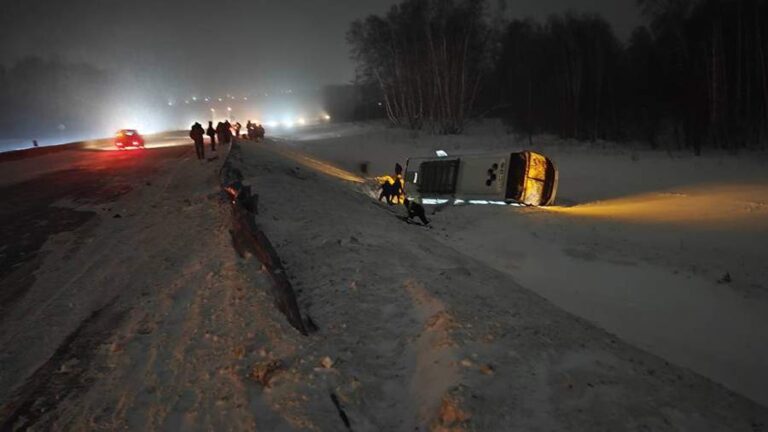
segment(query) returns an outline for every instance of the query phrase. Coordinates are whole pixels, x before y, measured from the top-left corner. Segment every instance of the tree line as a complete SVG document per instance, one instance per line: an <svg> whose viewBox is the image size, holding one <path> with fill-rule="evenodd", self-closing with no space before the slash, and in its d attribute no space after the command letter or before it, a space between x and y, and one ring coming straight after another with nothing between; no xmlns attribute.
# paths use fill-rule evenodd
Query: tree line
<svg viewBox="0 0 768 432"><path fill-rule="evenodd" d="M503 22L491 17L483 0L405 0L384 16L373 16L354 22L347 34L361 85L378 87L391 123L415 129L429 128L440 133L461 133L470 117L483 114L500 117L519 134L555 133L564 138L584 140L642 140L657 148L662 140L700 153L703 147L735 149L762 146L768 141L768 27L768 0L637 0L646 24L634 30L627 41L620 41L607 21L598 15L568 13L551 16L543 22L517 19Z"/></svg>
<svg viewBox="0 0 768 432"><path fill-rule="evenodd" d="M415 129L429 127L446 134L461 133L478 94L483 70L487 67L486 57L490 31L483 18L484 4L483 0L407 0L395 6L383 17L373 15L353 23L347 35L354 59L358 62L361 81L375 84L380 90L387 116L392 123Z"/></svg>

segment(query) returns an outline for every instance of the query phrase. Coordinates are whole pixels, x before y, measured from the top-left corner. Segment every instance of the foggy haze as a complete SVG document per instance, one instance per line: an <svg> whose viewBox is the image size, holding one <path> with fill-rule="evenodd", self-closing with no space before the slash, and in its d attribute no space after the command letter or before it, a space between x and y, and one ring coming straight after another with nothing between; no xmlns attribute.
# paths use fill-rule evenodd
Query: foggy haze
<svg viewBox="0 0 768 432"><path fill-rule="evenodd" d="M241 117L265 115L270 106L290 106L275 115L313 115L322 111L321 102L316 98L324 85L350 83L356 75L344 36L351 22L371 14L384 14L396 1L390 0L365 0L309 1L227 0L223 1L75 0L62 1L28 0L22 2L3 0L0 22L0 65L10 69L21 57L34 56L70 64L82 63L94 66L109 76L109 97L102 110L108 118L94 119L99 134L127 120L153 130L179 126L179 119L168 125L167 118L168 103L181 104L193 97L217 99L228 94L238 98L250 97L250 108L241 110ZM597 0L589 2L574 0L491 0L488 6L506 17L543 17L570 10L600 13L613 24L619 37L624 38L640 20L633 0ZM295 103L273 100L265 104L263 94L291 94ZM40 119L61 129L63 120ZM196 116L210 116L205 109L190 111ZM2 135L7 137L9 131L5 125ZM187 122L186 114L179 117L181 122ZM220 112L227 106L213 107ZM75 112L83 107L71 107Z"/></svg>
<svg viewBox="0 0 768 432"><path fill-rule="evenodd" d="M0 20L0 57L3 63L25 55L56 56L72 61L80 61L150 77L173 96L196 91L213 93L242 92L257 86L269 88L349 82L355 75L344 38L350 22L373 13L383 13L396 1L388 0L357 0L311 1L304 0L258 1L227 0L223 1L75 0L62 1L32 0L13 2L6 0ZM543 17L548 14L573 10L599 12L615 25L620 36L627 34L630 28L639 22L633 0L532 0L510 1L506 1L506 15Z"/></svg>

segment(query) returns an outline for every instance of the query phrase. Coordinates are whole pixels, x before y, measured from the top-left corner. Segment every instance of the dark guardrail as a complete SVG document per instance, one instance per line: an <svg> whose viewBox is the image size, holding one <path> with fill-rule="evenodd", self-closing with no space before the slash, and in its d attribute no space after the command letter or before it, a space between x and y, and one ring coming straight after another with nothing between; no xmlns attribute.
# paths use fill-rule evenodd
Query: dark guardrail
<svg viewBox="0 0 768 432"><path fill-rule="evenodd" d="M307 327L302 318L294 291L279 257L275 249L266 235L257 224L256 219L258 212L258 194L252 194L251 186L243 184L242 172L235 165L233 158L239 158L240 151L238 141L234 140L229 149L219 174L220 185L229 200L231 213L231 233L234 248L241 257L246 257L248 252L258 259L266 270L271 280L271 290L276 306L285 316L291 325L304 335L308 334Z"/></svg>

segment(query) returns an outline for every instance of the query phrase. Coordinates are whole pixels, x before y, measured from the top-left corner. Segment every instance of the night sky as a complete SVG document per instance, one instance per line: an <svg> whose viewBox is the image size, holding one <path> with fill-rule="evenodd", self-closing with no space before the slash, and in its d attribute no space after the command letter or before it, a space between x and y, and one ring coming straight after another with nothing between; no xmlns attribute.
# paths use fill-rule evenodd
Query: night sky
<svg viewBox="0 0 768 432"><path fill-rule="evenodd" d="M396 0L220 0L0 0L2 7L0 18L0 62L7 65L20 56L32 54L72 61L89 62L140 82L150 82L170 95L243 93L262 89L316 87L324 84L349 82L354 77L354 67L350 60L344 34L352 20L374 13L383 14ZM634 0L506 0L506 16L542 18L549 14L568 10L598 12L612 23L619 37L625 38L640 21ZM488 0L491 6L499 5L499 0Z"/></svg>

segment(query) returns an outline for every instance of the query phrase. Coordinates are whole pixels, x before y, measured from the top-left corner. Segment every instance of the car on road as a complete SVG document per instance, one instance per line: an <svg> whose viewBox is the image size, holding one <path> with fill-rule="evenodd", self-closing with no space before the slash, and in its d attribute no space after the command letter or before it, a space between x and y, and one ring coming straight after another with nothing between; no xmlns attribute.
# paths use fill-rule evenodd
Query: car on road
<svg viewBox="0 0 768 432"><path fill-rule="evenodd" d="M136 130L132 129L123 129L118 131L115 138L115 146L119 149L123 150L130 147L141 148L142 150L145 146L145 140Z"/></svg>
<svg viewBox="0 0 768 432"><path fill-rule="evenodd" d="M458 200L470 202L494 202L515 203L532 206L543 206L554 205L558 184L558 172L554 163L544 155L530 151L507 153L479 154L456 156L444 156L428 158L412 158L407 161L405 179L407 195L413 198L436 200Z"/></svg>

